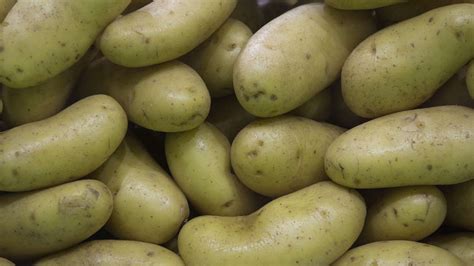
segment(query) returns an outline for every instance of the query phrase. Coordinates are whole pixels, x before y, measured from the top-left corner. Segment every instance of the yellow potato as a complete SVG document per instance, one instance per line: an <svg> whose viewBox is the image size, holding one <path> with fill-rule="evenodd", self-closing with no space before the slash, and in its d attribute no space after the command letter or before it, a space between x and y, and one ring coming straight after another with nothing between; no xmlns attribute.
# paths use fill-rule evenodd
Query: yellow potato
<svg viewBox="0 0 474 266"><path fill-rule="evenodd" d="M474 231L474 214L473 210L474 202L474 180L472 180L467 182L449 186L445 186L441 187L446 197L448 209L446 220L446 224L452 226Z"/></svg>
<svg viewBox="0 0 474 266"><path fill-rule="evenodd" d="M445 249L452 253L464 261L465 265L474 265L474 232L462 232L460 233L452 233L448 234L436 235L427 239L426 243Z"/></svg>
<svg viewBox="0 0 474 266"><path fill-rule="evenodd" d="M372 9L387 6L393 5L399 3L403 3L408 1L410 0L325 0L326 4L335 8L347 10L359 10Z"/></svg>
<svg viewBox="0 0 474 266"><path fill-rule="evenodd" d="M0 196L0 236L0 256L15 260L26 260L64 249L79 243L92 235L104 225L110 216L113 206L112 194L104 184L95 180L81 180L50 188L30 192L5 194Z"/></svg>
<svg viewBox="0 0 474 266"><path fill-rule="evenodd" d="M17 0L0 0L0 22L2 22L9 12L14 5L16 4Z"/></svg>
<svg viewBox="0 0 474 266"><path fill-rule="evenodd" d="M127 128L126 114L117 102L109 96L101 95L96 95L84 99L75 103L54 116L47 119L23 125L0 133L0 191L24 191L47 187L79 179L97 169L117 148L125 135Z"/></svg>

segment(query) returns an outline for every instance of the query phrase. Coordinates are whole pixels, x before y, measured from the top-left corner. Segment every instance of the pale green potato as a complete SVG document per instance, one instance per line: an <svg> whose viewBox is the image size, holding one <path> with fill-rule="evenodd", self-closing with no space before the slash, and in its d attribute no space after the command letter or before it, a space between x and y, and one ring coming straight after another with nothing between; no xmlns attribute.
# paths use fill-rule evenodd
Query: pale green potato
<svg viewBox="0 0 474 266"><path fill-rule="evenodd" d="M442 85L473 57L474 51L470 41L474 39L474 4L457 4L439 8L381 30L366 39L351 53L344 65L341 76L342 82L342 91L345 102L353 112L360 116L370 118L381 116L403 110L413 109L431 97L435 92Z"/></svg>
<svg viewBox="0 0 474 266"><path fill-rule="evenodd" d="M182 0L162 0L153 2L116 20L106 28L101 38L100 44L101 50L106 57L114 63L128 67L142 67L157 64L175 59L189 52L212 35L230 15L236 6L237 0L196 0L192 1Z"/></svg>
<svg viewBox="0 0 474 266"><path fill-rule="evenodd" d="M9 12L14 5L16 4L17 0L0 0L0 22L2 22Z"/></svg>
<svg viewBox="0 0 474 266"><path fill-rule="evenodd" d="M474 265L474 232L461 232L459 233L455 233L436 235L427 239L426 242L431 245L437 246L447 250L463 260L466 265Z"/></svg>
<svg viewBox="0 0 474 266"><path fill-rule="evenodd" d="M474 180L469 180L471 181L450 186L445 186L441 187L441 188L445 195L447 201L448 211L446 219L446 224L452 226L474 231L474 214L473 210L474 202Z"/></svg>
<svg viewBox="0 0 474 266"><path fill-rule="evenodd" d="M340 11L317 3L313 3L294 8L268 23L252 36L236 61L234 68L234 89L239 101L248 112L258 117L272 117L288 112L303 104L338 78L342 66L346 58L355 46L366 37L376 30L375 21L369 12Z"/></svg>
<svg viewBox="0 0 474 266"><path fill-rule="evenodd" d="M111 97L104 95L96 95L84 99L73 104L59 113L47 119L22 125L0 133L0 191L25 191L47 187L79 179L97 169L115 150L120 144L125 135L127 128L126 114L117 102Z"/></svg>
<svg viewBox="0 0 474 266"><path fill-rule="evenodd" d="M356 191L342 187L331 182L325 181L310 186L290 194L271 201L259 210L247 216L230 217L208 216L201 216L193 219L184 225L179 234L178 239L179 252L187 265L270 265L274 266L283 265L328 265L349 249L356 239L362 228L366 212L363 199Z"/></svg>
<svg viewBox="0 0 474 266"><path fill-rule="evenodd" d="M293 115L300 116L318 121L324 121L328 119L331 113L332 101L331 89L325 89L311 98L302 105L290 112Z"/></svg>
<svg viewBox="0 0 474 266"><path fill-rule="evenodd" d="M467 69L466 77L466 81L468 92L472 100L473 98L474 100L474 64L472 60Z"/></svg>
<svg viewBox="0 0 474 266"><path fill-rule="evenodd" d="M328 149L325 158L325 169L329 177L335 182L348 187L357 188L381 188L420 185L444 185L460 183L470 180L474 177L474 165L471 160L474 155L474 109L460 106L440 106L400 112L375 119L360 125L347 131L335 140Z"/></svg>
<svg viewBox="0 0 474 266"><path fill-rule="evenodd" d="M375 265L384 266L410 266L427 265L466 266L457 256L445 250L438 247L418 242L402 240L394 240L392 241L385 241L375 242L354 248L347 252L335 262L331 266L371 266Z"/></svg>
<svg viewBox="0 0 474 266"><path fill-rule="evenodd" d="M88 238L100 229L106 222L110 216L113 206L113 197L107 186L97 180L81 180L45 189L30 192L5 194L0 196L0 235L0 256L15 260L25 260L34 258L73 246Z"/></svg>
<svg viewBox="0 0 474 266"><path fill-rule="evenodd" d="M335 8L346 10L360 10L373 9L388 6L394 5L395 4L407 2L409 0L325 0L325 3L329 6L331 6Z"/></svg>
<svg viewBox="0 0 474 266"><path fill-rule="evenodd" d="M195 129L189 131L176 133L167 133L165 143L166 158L172 175L179 186L182 190L193 207L201 214L205 214L225 216L247 215L261 206L262 202L262 198L243 185L231 171L230 160L230 144L227 138L214 126L208 123L204 123Z"/></svg>
<svg viewBox="0 0 474 266"><path fill-rule="evenodd" d="M123 11L131 0L92 0L70 1L42 0L21 0L16 3L1 25L0 38L0 82L11 88L23 88L35 86L55 76L64 71L80 59L94 42L98 34L117 16Z"/></svg>
<svg viewBox="0 0 474 266"><path fill-rule="evenodd" d="M219 97L234 94L233 83L233 74L234 64L241 51L245 46L247 42L252 35L252 32L245 24L238 20L229 18L212 36L188 55L185 61L198 72L205 82L212 97Z"/></svg>
<svg viewBox="0 0 474 266"><path fill-rule="evenodd" d="M67 250L43 258L35 263L36 266L49 266L82 265L107 266L151 265L156 266L185 266L182 260L179 256L167 249L157 245L149 243L135 241L119 240L94 240L82 244Z"/></svg>
<svg viewBox="0 0 474 266"><path fill-rule="evenodd" d="M92 63L81 78L77 91L80 97L103 93L111 96L119 102L126 112L129 120L141 126L155 131L168 132L176 132L189 130L195 128L205 120L210 110L211 99L204 81L192 68L178 61L174 61L144 68L127 68L113 64L105 58L101 58Z"/></svg>
<svg viewBox="0 0 474 266"><path fill-rule="evenodd" d="M14 266L16 265L12 262L4 258L0 258L0 266Z"/></svg>
<svg viewBox="0 0 474 266"><path fill-rule="evenodd" d="M171 178L151 157L140 142L133 135L128 135L112 156L97 170L87 177L94 178L106 184L114 195L114 209L110 218L104 228L118 238L147 242L157 244L163 244L176 235L185 219L189 217L189 208L185 196Z"/></svg>
<svg viewBox="0 0 474 266"><path fill-rule="evenodd" d="M328 179L324 169L324 155L330 144L343 132L341 128L331 125L296 116L280 116L275 118L261 119L251 123L240 131L232 143L231 152L231 162L234 172L242 183L257 193L270 197L278 197L295 191L315 183Z"/></svg>
<svg viewBox="0 0 474 266"><path fill-rule="evenodd" d="M447 207L445 198L442 192L434 186L412 186L386 189L375 191L375 200L371 201L367 201L367 216L363 231L359 237L358 243L362 244L384 240L409 240L418 241L434 233L442 224L446 216Z"/></svg>

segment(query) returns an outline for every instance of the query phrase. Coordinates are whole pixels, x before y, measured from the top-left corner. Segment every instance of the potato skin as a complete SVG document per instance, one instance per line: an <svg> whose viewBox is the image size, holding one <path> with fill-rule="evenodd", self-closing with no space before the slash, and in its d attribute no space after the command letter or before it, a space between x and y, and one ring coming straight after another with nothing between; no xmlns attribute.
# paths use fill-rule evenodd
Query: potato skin
<svg viewBox="0 0 474 266"><path fill-rule="evenodd" d="M460 183L472 179L474 175L474 165L471 159L474 155L474 109L458 106L441 106L422 109L418 109L396 113L372 120L347 131L335 140L328 149L325 158L325 169L329 177L335 182L348 187L357 188L381 188L418 185L443 185Z"/></svg>
<svg viewBox="0 0 474 266"><path fill-rule="evenodd" d="M370 118L405 110L412 109L423 103L433 95L435 91L473 57L474 53L470 40L474 38L474 4L457 4L439 8L381 30L364 40L351 54L347 59L342 70L341 76L343 97L350 109L359 116Z"/></svg>
<svg viewBox="0 0 474 266"><path fill-rule="evenodd" d="M331 265L336 266L367 266L376 264L379 265L440 265L463 266L464 264L459 258L447 251L438 247L413 241L399 240L394 240L392 241L383 241L370 243L350 250Z"/></svg>
<svg viewBox="0 0 474 266"><path fill-rule="evenodd" d="M130 133L110 158L97 170L87 177L97 179L109 187L114 196L114 209L110 218L106 225L105 229L120 239L125 239L141 241L157 244L165 243L176 234L184 221L189 215L189 207L185 196L169 176L151 157L139 141Z"/></svg>
<svg viewBox="0 0 474 266"><path fill-rule="evenodd" d="M331 142L345 130L332 125L318 122L305 118L293 116L280 116L275 118L261 119L251 123L241 130L233 141L231 149L231 163L234 171L241 182L257 193L270 197L279 197L328 178L324 170L324 155Z"/></svg>
<svg viewBox="0 0 474 266"><path fill-rule="evenodd" d="M448 211L446 219L446 224L456 227L462 228L467 230L474 231L474 213L472 209L474 205L474 179L467 182L449 186L442 186L441 188L445 195L447 201Z"/></svg>
<svg viewBox="0 0 474 266"><path fill-rule="evenodd" d="M409 0L325 0L325 4L326 4L335 8L346 10L360 10L380 8L381 7L393 5L398 3L402 3L407 1Z"/></svg>
<svg viewBox="0 0 474 266"><path fill-rule="evenodd" d="M125 135L127 127L126 114L118 103L111 97L104 95L96 95L84 99L75 103L56 115L44 120L26 124L0 133L0 191L25 191L47 187L79 179L98 168L117 148Z"/></svg>
<svg viewBox="0 0 474 266"><path fill-rule="evenodd" d="M452 253L464 261L466 265L474 265L474 232L461 232L459 233L453 233L440 235L436 235L427 239L425 242L431 245L437 246L441 248L445 249Z"/></svg>
<svg viewBox="0 0 474 266"><path fill-rule="evenodd" d="M194 1L178 0L166 0L162 1L155 1L138 10L119 18L108 26L102 35L100 43L101 50L106 57L114 63L128 67L142 67L157 64L175 59L187 53L204 41L229 17L236 5L237 0L199 0Z"/></svg>
<svg viewBox="0 0 474 266"><path fill-rule="evenodd" d="M328 86L338 77L344 61L354 47L367 36L376 30L374 21L369 12L352 12L336 10L318 3L313 3L294 8L268 23L252 36L235 63L233 80L235 93L239 101L248 112L258 117L273 117L290 111L301 105Z"/></svg>
<svg viewBox="0 0 474 266"><path fill-rule="evenodd" d="M365 206L363 200L355 190L345 188L328 181L323 181L272 201L251 215L235 217L201 216L193 219L184 225L178 237L178 243L180 254L187 265L328 265L335 260L347 250L357 238L363 226L365 215Z"/></svg>
<svg viewBox="0 0 474 266"><path fill-rule="evenodd" d="M0 54L0 82L12 88L24 88L37 85L59 74L71 66L83 56L94 42L96 37L103 29L108 24L126 8L131 0L93 0L71 1L36 0L23 0L16 3L3 22L0 37L2 48Z"/></svg>
<svg viewBox="0 0 474 266"><path fill-rule="evenodd" d="M191 204L199 213L224 216L232 216L249 214L261 206L262 201L261 197L244 186L231 171L230 162L230 144L226 137L216 128L212 125L206 122L195 129L189 131L176 133L167 133L165 141L165 149L168 165L175 180L184 193Z"/></svg>
<svg viewBox="0 0 474 266"><path fill-rule="evenodd" d="M64 249L79 243L92 235L104 225L112 212L113 204L112 194L104 184L95 180L81 180L50 188L29 192L5 194L0 196L0 235L0 256L15 260L26 260Z"/></svg>
<svg viewBox="0 0 474 266"><path fill-rule="evenodd" d="M105 266L108 265L120 266L131 265L145 265L168 266L184 266L183 262L179 256L163 247L154 244L136 241L118 240L96 240L87 242L75 247L49 256L42 259L35 263L36 266L89 265Z"/></svg>
<svg viewBox="0 0 474 266"><path fill-rule="evenodd" d="M405 187L386 189L375 191L376 200L368 203L367 212L367 216L363 231L359 237L358 243L362 244L384 240L407 240L418 241L434 233L442 224L446 216L447 207L445 198L442 192L434 186L416 186L412 187Z"/></svg>

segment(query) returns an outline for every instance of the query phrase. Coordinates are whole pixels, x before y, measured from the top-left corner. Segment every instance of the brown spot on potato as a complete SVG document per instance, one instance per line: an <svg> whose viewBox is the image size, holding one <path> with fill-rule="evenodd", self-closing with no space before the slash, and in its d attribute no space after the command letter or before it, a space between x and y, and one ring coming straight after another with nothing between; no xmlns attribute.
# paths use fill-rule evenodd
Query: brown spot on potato
<svg viewBox="0 0 474 266"><path fill-rule="evenodd" d="M12 172L13 176L18 176L19 174L18 170L17 169L13 169Z"/></svg>
<svg viewBox="0 0 474 266"><path fill-rule="evenodd" d="M151 251L146 254L149 258L150 257L154 256L154 252Z"/></svg>
<svg viewBox="0 0 474 266"><path fill-rule="evenodd" d="M429 23L433 22L434 18L432 17L430 17L428 21Z"/></svg>
<svg viewBox="0 0 474 266"><path fill-rule="evenodd" d="M262 140L258 140L257 144L259 145L257 146L263 146L264 145L264 141Z"/></svg>
<svg viewBox="0 0 474 266"><path fill-rule="evenodd" d="M307 60L311 59L311 54L307 53L306 55L305 53L305 57Z"/></svg>
<svg viewBox="0 0 474 266"><path fill-rule="evenodd" d="M224 205L222 206L227 208L233 205L234 201L235 200L231 200L226 202L223 204Z"/></svg>
<svg viewBox="0 0 474 266"><path fill-rule="evenodd" d="M247 153L248 158L249 157L256 157L258 155L258 151L257 150L253 150Z"/></svg>
<svg viewBox="0 0 474 266"><path fill-rule="evenodd" d="M392 208L392 211L395 216L398 217L398 210L396 208Z"/></svg>
<svg viewBox="0 0 474 266"><path fill-rule="evenodd" d="M278 98L275 94L271 94L270 98L272 101L276 101Z"/></svg>
<svg viewBox="0 0 474 266"><path fill-rule="evenodd" d="M98 191L90 187L87 187L88 190L94 195L95 199L98 199L100 194Z"/></svg>
<svg viewBox="0 0 474 266"><path fill-rule="evenodd" d="M427 168L430 172L431 171L433 167L430 163L429 165L428 163Z"/></svg>

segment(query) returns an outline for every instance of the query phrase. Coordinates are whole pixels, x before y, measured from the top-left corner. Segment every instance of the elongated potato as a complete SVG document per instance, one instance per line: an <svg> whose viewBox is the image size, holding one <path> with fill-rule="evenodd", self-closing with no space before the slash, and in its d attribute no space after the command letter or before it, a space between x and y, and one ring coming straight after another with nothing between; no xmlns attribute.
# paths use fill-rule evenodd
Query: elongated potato
<svg viewBox="0 0 474 266"><path fill-rule="evenodd" d="M0 258L0 266L14 266L16 265L12 262L4 258Z"/></svg>
<svg viewBox="0 0 474 266"><path fill-rule="evenodd" d="M37 85L55 76L64 71L80 59L94 42L96 37L105 27L109 23L125 9L131 0L93 0L71 1L39 0L23 0L17 2L2 23L2 30L0 34L0 82L12 88L23 88Z"/></svg>
<svg viewBox="0 0 474 266"><path fill-rule="evenodd" d="M229 217L207 216L198 217L185 224L178 237L178 243L180 254L187 265L320 265L328 265L348 250L356 239L362 228L365 216L365 206L363 200L357 192L337 185L331 182L326 181L315 184L293 193L274 200L249 216Z"/></svg>
<svg viewBox="0 0 474 266"><path fill-rule="evenodd" d="M210 108L210 96L205 84L199 75L190 67L178 61L174 61L145 68L126 68L113 64L105 58L101 58L90 65L82 77L77 91L80 97L103 93L111 96L119 102L125 110L130 121L151 130L167 132L173 132L189 130L196 127L206 119Z"/></svg>
<svg viewBox="0 0 474 266"><path fill-rule="evenodd" d="M446 197L448 209L446 220L446 224L457 227L469 230L474 231L474 214L473 210L474 202L474 180L450 186L443 186L441 187Z"/></svg>
<svg viewBox="0 0 474 266"><path fill-rule="evenodd" d="M9 12L14 5L16 4L17 0L0 0L0 22L2 22Z"/></svg>
<svg viewBox="0 0 474 266"><path fill-rule="evenodd" d="M416 186L412 187L405 187L377 190L373 196L377 199L368 202L367 212L367 216L364 228L357 242L362 244L384 240L409 240L418 241L430 235L440 227L446 216L447 207L445 198L442 192L434 186Z"/></svg>
<svg viewBox="0 0 474 266"><path fill-rule="evenodd" d="M101 266L112 265L116 266L137 265L175 266L185 266L180 257L165 248L154 244L135 241L117 240L96 240L87 242L72 248L44 258L38 261L35 265L40 266L44 266L83 265L92 265Z"/></svg>
<svg viewBox="0 0 474 266"><path fill-rule="evenodd" d="M237 0L196 0L192 1L180 0L163 0L153 2L140 9L118 19L107 27L100 40L101 50L106 57L114 63L128 67L140 67L152 65L175 59L187 53L204 41L229 17L236 5Z"/></svg>
<svg viewBox="0 0 474 266"><path fill-rule="evenodd" d="M439 265L460 266L464 266L464 263L457 257L451 253L443 249L430 245L412 241L398 240L392 241L383 241L367 244L350 250L331 265L336 266L359 266L382 265Z"/></svg>
<svg viewBox="0 0 474 266"><path fill-rule="evenodd" d="M274 118L257 120L241 130L233 141L231 149L231 164L237 176L242 183L257 193L270 197L278 197L295 191L320 181L328 179L324 169L324 156L328 147L334 139L342 133L344 129L328 124L320 123L306 118L290 116L282 116Z"/></svg>
<svg viewBox="0 0 474 266"><path fill-rule="evenodd" d="M326 4L335 8L347 10L359 10L372 9L393 5L399 3L403 3L408 1L410 0L325 0Z"/></svg>
<svg viewBox="0 0 474 266"><path fill-rule="evenodd" d="M438 88L442 85L464 65L472 59L474 52L470 40L474 38L474 4L458 4L439 8L381 30L366 39L351 53L344 65L341 76L343 97L350 109L359 116L370 118L414 108L421 104L431 97Z"/></svg>
<svg viewBox="0 0 474 266"><path fill-rule="evenodd" d="M460 233L452 233L448 234L436 235L427 239L426 243L445 249L452 253L464 261L465 265L474 265L474 232L462 232Z"/></svg>
<svg viewBox="0 0 474 266"><path fill-rule="evenodd" d="M127 127L126 114L117 102L109 96L101 95L96 95L84 99L70 106L61 112L47 119L23 125L0 133L0 191L25 191L47 187L79 179L98 168L117 148L125 135Z"/></svg>
<svg viewBox="0 0 474 266"><path fill-rule="evenodd" d="M380 188L417 185L443 185L460 183L470 180L474 177L474 165L471 160L474 155L474 109L458 106L441 106L436 107L406 111L393 114L372 120L347 131L333 142L326 153L325 162L326 173L335 182L352 188Z"/></svg>
<svg viewBox="0 0 474 266"><path fill-rule="evenodd" d="M178 231L182 224L189 214L189 209L187 201L184 195L168 175L150 156L142 145L132 135L128 135L112 156L97 170L87 177L97 179L105 183L114 195L114 210L105 228L115 236L121 239L135 240L158 244L164 243L172 238Z"/></svg>
<svg viewBox="0 0 474 266"><path fill-rule="evenodd" d="M112 212L113 204L112 194L103 183L95 180L81 180L50 188L31 192L5 194L0 196L0 235L0 256L16 260L26 260L64 249L79 243L92 235L104 225Z"/></svg>
<svg viewBox="0 0 474 266"><path fill-rule="evenodd" d="M189 131L176 133L169 133L166 135L165 146L166 156L169 167L173 177L188 199L193 206L199 213L224 216L232 216L249 214L261 206L262 201L261 197L244 186L231 171L230 162L230 144L226 137L216 128L208 123L203 123L197 128Z"/></svg>
<svg viewBox="0 0 474 266"><path fill-rule="evenodd" d="M239 101L248 112L258 117L273 117L291 111L325 88L338 77L345 59L356 45L375 30L375 23L369 12L353 12L336 10L317 3L296 7L268 23L252 36L236 61L234 68L234 89Z"/></svg>

